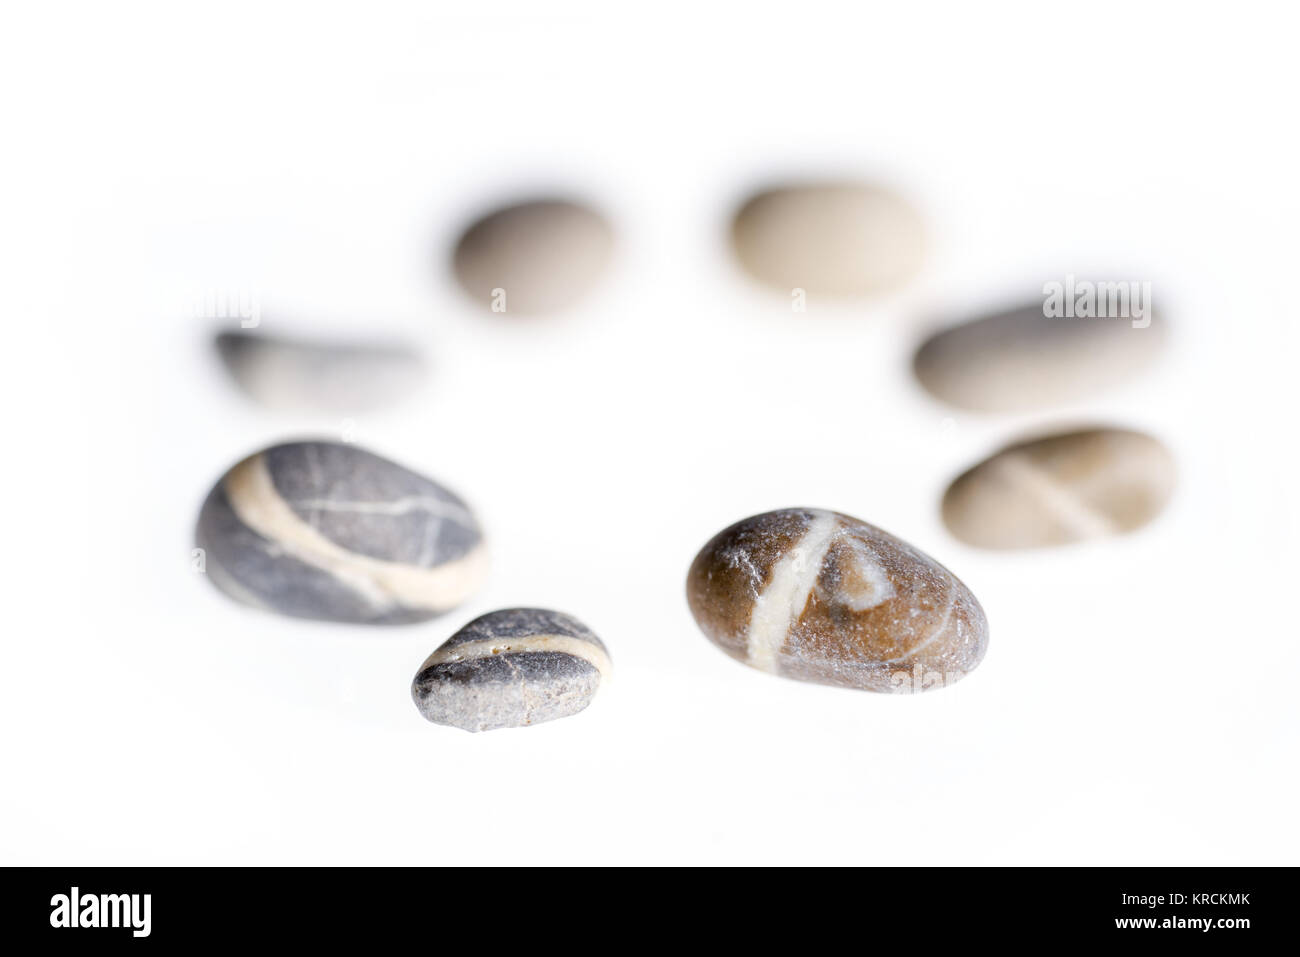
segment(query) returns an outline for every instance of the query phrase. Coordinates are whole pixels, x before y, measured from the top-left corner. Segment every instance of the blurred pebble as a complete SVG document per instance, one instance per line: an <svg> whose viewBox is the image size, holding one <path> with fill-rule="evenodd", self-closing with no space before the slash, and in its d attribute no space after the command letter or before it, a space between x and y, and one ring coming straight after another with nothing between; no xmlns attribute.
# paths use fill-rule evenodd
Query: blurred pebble
<svg viewBox="0 0 1300 957"><path fill-rule="evenodd" d="M732 227L733 244L741 265L755 278L786 293L800 288L811 295L848 298L890 292L917 274L925 252L924 228L918 213L899 196L873 185L842 182L786 186L762 192L749 199L736 213Z"/></svg>
<svg viewBox="0 0 1300 957"><path fill-rule="evenodd" d="M413 681L412 695L421 713L430 721L474 732L531 725L575 714L587 707L612 667L603 643L589 628L570 616L546 609L519 608L491 612L472 621L446 641L422 665Z"/></svg>
<svg viewBox="0 0 1300 957"><path fill-rule="evenodd" d="M400 623L424 620L457 606L479 586L486 573L486 553L479 525L464 502L445 488L401 466L351 445L324 441L302 441L274 446L252 455L232 467L214 487L200 510L196 542L204 551L205 571L217 587L240 602L291 616L359 623Z"/></svg>
<svg viewBox="0 0 1300 957"><path fill-rule="evenodd" d="M696 621L707 636L730 656L761 670L801 680L879 692L913 692L949 684L973 670L983 658L989 639L984 612L968 588L946 569L914 547L869 524L835 512L799 507L756 515L730 526L707 543L695 558L687 577L687 599Z"/></svg>
<svg viewBox="0 0 1300 957"><path fill-rule="evenodd" d="M217 335L214 343L227 371L246 394L264 406L276 410L339 413L356 413L376 410L396 402L418 386L424 374L424 364L414 351L397 345L351 344L271 337L257 333L225 331Z"/></svg>
<svg viewBox="0 0 1300 957"><path fill-rule="evenodd" d="M937 398L959 408L988 412L1022 411L1059 404L1087 396L1128 379L1147 367L1156 358L1164 342L1164 326L1157 315L1144 329L1123 318L1048 318L1040 302L1009 311L996 313L941 331L925 341L914 357L914 373L924 388Z"/></svg>
<svg viewBox="0 0 1300 957"><path fill-rule="evenodd" d="M612 256L613 233L609 224L592 209L569 201L547 200L519 204L493 212L473 224L463 235L454 253L454 272L467 294L486 309L507 314L538 314L558 311L570 306L586 294L605 270Z"/></svg>
<svg viewBox="0 0 1300 957"><path fill-rule="evenodd" d="M1141 433L1114 429L1096 429L1063 433L1010 446L970 469L951 484L942 501L942 515L952 534L967 544L990 549L1013 549L1060 545L1111 536L1136 529L1150 522L1167 504L1175 483L1175 466L1170 452L1155 439Z"/></svg>

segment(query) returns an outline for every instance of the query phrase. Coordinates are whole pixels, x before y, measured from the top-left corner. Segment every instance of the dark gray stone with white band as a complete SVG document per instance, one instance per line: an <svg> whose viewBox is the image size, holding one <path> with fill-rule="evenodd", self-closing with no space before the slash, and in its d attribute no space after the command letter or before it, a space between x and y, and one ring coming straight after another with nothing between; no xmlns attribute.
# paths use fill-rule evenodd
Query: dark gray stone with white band
<svg viewBox="0 0 1300 957"><path fill-rule="evenodd" d="M359 623L401 623L425 620L456 607L478 588L486 572L486 552L479 524L463 500L446 488L397 464L352 445L327 441L303 441L274 446L250 456L232 467L210 492L200 512L196 537L205 554L205 570L218 588L241 602L291 616Z"/></svg>

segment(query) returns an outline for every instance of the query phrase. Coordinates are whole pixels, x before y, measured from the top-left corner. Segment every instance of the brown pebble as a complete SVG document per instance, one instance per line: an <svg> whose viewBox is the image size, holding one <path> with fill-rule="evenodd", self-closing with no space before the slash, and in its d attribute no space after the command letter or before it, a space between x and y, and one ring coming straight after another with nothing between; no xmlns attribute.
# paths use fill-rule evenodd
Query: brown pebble
<svg viewBox="0 0 1300 957"><path fill-rule="evenodd" d="M727 654L756 668L795 679L880 692L920 691L949 684L973 670L984 656L989 637L984 612L968 588L949 571L916 548L865 522L831 511L798 507L752 516L718 533L698 554L688 573L686 598L702 631Z"/></svg>

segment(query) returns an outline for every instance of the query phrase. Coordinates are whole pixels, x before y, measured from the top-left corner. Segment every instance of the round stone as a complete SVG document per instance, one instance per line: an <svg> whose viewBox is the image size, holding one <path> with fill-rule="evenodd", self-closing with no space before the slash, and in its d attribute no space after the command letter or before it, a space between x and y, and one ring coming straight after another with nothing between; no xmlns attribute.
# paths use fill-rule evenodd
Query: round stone
<svg viewBox="0 0 1300 957"><path fill-rule="evenodd" d="M914 372L921 385L935 397L955 407L982 412L1022 411L1060 404L1085 397L1125 381L1149 366L1159 353L1164 341L1164 325L1157 315L1146 326L1129 318L1071 318L1046 316L1042 301L1016 309L984 316L937 333L924 342L914 357Z"/></svg>
<svg viewBox="0 0 1300 957"><path fill-rule="evenodd" d="M606 220L594 210L570 201L544 200L518 204L490 213L470 226L459 242L454 255L454 271L467 294L490 311L508 314L537 314L559 311L572 305L591 289L607 266L612 256L613 232Z"/></svg>
<svg viewBox="0 0 1300 957"><path fill-rule="evenodd" d="M325 441L279 444L247 457L229 470L215 485L201 508L196 535L207 575L220 590L243 603L292 616L358 623L402 623L424 620L456 607L478 588L486 574L486 553L479 525L466 504L453 492L395 463L352 445Z"/></svg>
<svg viewBox="0 0 1300 957"><path fill-rule="evenodd" d="M1174 489L1176 472L1172 456L1162 444L1146 434L1118 429L1092 429L1048 436L1010 446L968 470L950 485L941 504L944 522L955 537L971 545L991 549L1017 549L1061 545L1125 533L1147 524L1164 508Z"/></svg>
<svg viewBox="0 0 1300 957"><path fill-rule="evenodd" d="M253 400L274 410L337 413L372 411L394 403L419 386L424 374L424 364L414 351L398 345L362 343L351 344L269 336L249 331L226 331L218 334L214 342L219 356L235 383Z"/></svg>
<svg viewBox="0 0 1300 957"><path fill-rule="evenodd" d="M832 182L791 185L766 190L747 200L735 215L732 227L733 244L740 263L753 277L788 294L797 289L834 298L854 298L893 291L919 272L925 249L924 228L919 214L901 198L888 190L864 183Z"/></svg>
<svg viewBox="0 0 1300 957"><path fill-rule="evenodd" d="M587 708L612 666L604 645L590 629L569 615L547 609L517 608L491 612L472 621L447 640L421 666L412 684L412 695L421 714L431 722L457 727L471 732L526 726L572 715Z"/></svg>
<svg viewBox="0 0 1300 957"><path fill-rule="evenodd" d="M706 635L730 656L761 670L801 680L881 692L913 692L943 686L963 677L979 664L987 648L988 634L984 612L968 588L949 571L916 548L863 521L830 511L797 507L746 518L717 534L697 555L687 577L687 598L694 618Z"/></svg>

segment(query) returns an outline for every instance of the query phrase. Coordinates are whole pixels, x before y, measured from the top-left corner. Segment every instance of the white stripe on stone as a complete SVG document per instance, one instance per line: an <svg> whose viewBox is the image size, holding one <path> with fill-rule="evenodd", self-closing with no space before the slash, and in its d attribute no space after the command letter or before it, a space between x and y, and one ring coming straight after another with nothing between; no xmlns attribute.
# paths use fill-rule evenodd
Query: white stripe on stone
<svg viewBox="0 0 1300 957"><path fill-rule="evenodd" d="M487 657L499 654L550 652L567 654L586 661L598 670L604 680L612 675L612 664L606 652L598 645L590 641L565 635L529 635L515 638L485 639L439 648L421 666L421 671L436 665Z"/></svg>
<svg viewBox="0 0 1300 957"><path fill-rule="evenodd" d="M839 520L835 514L827 512L814 512L815 517L801 538L774 566L768 583L754 601L747 631L747 655L750 666L776 674L778 655L792 625L801 615L821 573L824 560L838 530Z"/></svg>
<svg viewBox="0 0 1300 957"><path fill-rule="evenodd" d="M418 510L443 518L448 518L465 527L473 527L473 519L467 509L453 502L426 496L410 496L387 501L375 502L326 499L313 499L295 500L294 504L297 508L311 511L398 516Z"/></svg>
<svg viewBox="0 0 1300 957"><path fill-rule="evenodd" d="M993 463L1002 479L1017 491L1034 500L1044 508L1047 513L1080 539L1102 538L1119 533L1121 529L1106 515L1090 507L1051 474L1038 466L1024 453L1011 453L996 458Z"/></svg>
<svg viewBox="0 0 1300 957"><path fill-rule="evenodd" d="M845 538L846 547L842 548L838 561L840 566L838 578L828 597L832 603L856 612L866 611L881 604L895 595L893 583L875 555L861 539L850 535Z"/></svg>
<svg viewBox="0 0 1300 957"><path fill-rule="evenodd" d="M333 542L297 515L278 493L263 455L257 454L236 465L223 481L227 497L237 517L249 528L281 547L286 554L329 574L354 591L377 610L400 607L445 611L457 605L479 585L486 573L486 550L481 543L461 559L431 568L386 561L352 552Z"/></svg>

